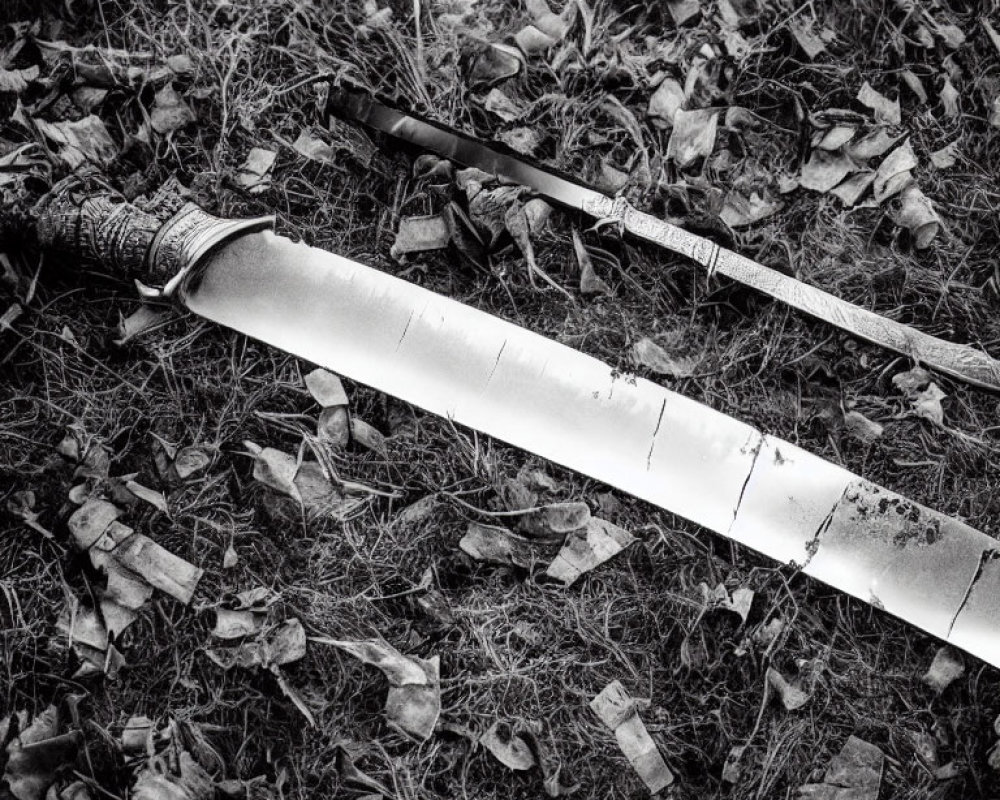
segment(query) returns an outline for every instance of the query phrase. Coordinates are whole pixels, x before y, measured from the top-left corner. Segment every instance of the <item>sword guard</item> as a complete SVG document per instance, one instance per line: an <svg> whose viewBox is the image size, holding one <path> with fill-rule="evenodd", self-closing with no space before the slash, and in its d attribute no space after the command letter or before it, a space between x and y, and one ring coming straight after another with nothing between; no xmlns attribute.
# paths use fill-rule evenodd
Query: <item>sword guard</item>
<svg viewBox="0 0 1000 800"><path fill-rule="evenodd" d="M274 215L248 219L226 219L209 214L193 203L188 202L180 210L159 227L146 253L144 275L149 275L149 282L135 280L137 290L145 300L171 299L205 259L220 247L242 234L274 229Z"/></svg>

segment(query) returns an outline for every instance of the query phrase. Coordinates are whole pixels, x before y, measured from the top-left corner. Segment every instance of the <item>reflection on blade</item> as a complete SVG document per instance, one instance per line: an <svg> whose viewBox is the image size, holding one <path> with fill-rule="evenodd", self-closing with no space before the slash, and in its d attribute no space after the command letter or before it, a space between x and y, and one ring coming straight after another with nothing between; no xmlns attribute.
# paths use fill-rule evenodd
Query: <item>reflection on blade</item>
<svg viewBox="0 0 1000 800"><path fill-rule="evenodd" d="M649 381L620 374L593 358L497 318L355 262L263 232L243 236L211 256L197 283L185 288L181 299L193 312L423 408L609 484L779 560L798 563L811 576L881 607L1000 666L1000 617L991 613L992 590L1000 579L990 558L996 543L986 535L868 483L837 466Z"/></svg>
<svg viewBox="0 0 1000 800"><path fill-rule="evenodd" d="M382 104L363 91L343 89L331 96L331 107L345 117L453 160L523 185L557 203L581 211L604 222L614 220L633 235L690 258L708 269L709 275L721 274L773 297L797 309L862 338L975 385L1000 390L1000 362L981 350L967 345L948 342L862 308L722 247L710 240L632 207L622 198L609 197L570 178L504 153L461 133Z"/></svg>

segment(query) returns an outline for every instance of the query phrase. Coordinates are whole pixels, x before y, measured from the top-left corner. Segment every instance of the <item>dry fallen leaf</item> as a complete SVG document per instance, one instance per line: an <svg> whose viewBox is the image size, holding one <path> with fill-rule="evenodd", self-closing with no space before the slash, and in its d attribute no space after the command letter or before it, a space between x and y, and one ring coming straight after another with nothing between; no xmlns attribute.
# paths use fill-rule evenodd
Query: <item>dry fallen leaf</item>
<svg viewBox="0 0 1000 800"><path fill-rule="evenodd" d="M891 152L879 166L876 172L873 188L875 199L880 203L900 192L912 181L911 170L916 167L918 163L909 138L904 143Z"/></svg>
<svg viewBox="0 0 1000 800"><path fill-rule="evenodd" d="M667 7L670 12L675 24L679 26L698 15L701 11L698 0L666 0Z"/></svg>
<svg viewBox="0 0 1000 800"><path fill-rule="evenodd" d="M207 448L199 445L192 445L184 447L177 451L170 468L171 473L179 480L185 480L199 474L209 467L212 461L212 457Z"/></svg>
<svg viewBox="0 0 1000 800"><path fill-rule="evenodd" d="M515 36L515 41L520 49L527 55L534 55L545 52L551 48L558 44L557 40L533 25L528 25L519 31Z"/></svg>
<svg viewBox="0 0 1000 800"><path fill-rule="evenodd" d="M249 440L245 440L244 445L254 458L253 477L260 482L301 502L301 496L294 482L299 468L298 459L293 455L268 447L262 448Z"/></svg>
<svg viewBox="0 0 1000 800"><path fill-rule="evenodd" d="M808 703L810 696L801 689L788 681L774 668L767 668L766 679L768 683L777 693L785 709L789 711L797 710Z"/></svg>
<svg viewBox="0 0 1000 800"><path fill-rule="evenodd" d="M900 196L900 209L892 215L896 224L910 231L914 245L918 249L925 249L930 246L940 227L941 222L930 200L915 183L911 183L902 192Z"/></svg>
<svg viewBox="0 0 1000 800"><path fill-rule="evenodd" d="M852 735L848 739L839 754L833 757L826 771L823 784L805 784L799 788L800 797L824 800L878 800L880 790L884 756L879 748Z"/></svg>
<svg viewBox="0 0 1000 800"><path fill-rule="evenodd" d="M315 642L332 645L381 670L390 683L386 704L386 715L390 724L418 741L426 741L434 731L441 712L439 656L428 659L404 655L391 645L381 640L350 641L321 638L311 639Z"/></svg>
<svg viewBox="0 0 1000 800"><path fill-rule="evenodd" d="M50 140L60 145L59 157L70 169L75 169L88 162L100 167L107 167L117 157L117 150L102 120L93 114L79 120L51 123L40 120L34 120L40 132Z"/></svg>
<svg viewBox="0 0 1000 800"><path fill-rule="evenodd" d="M53 785L59 772L68 767L76 760L78 750L84 739L79 730L60 734L58 714L54 706L49 706L46 711L39 715L16 737L6 744L6 763L0 779L6 785L11 796L17 800L43 800Z"/></svg>
<svg viewBox="0 0 1000 800"><path fill-rule="evenodd" d="M960 154L959 143L955 141L931 153L930 156L931 161L937 169L947 169L953 166L956 162Z"/></svg>
<svg viewBox="0 0 1000 800"><path fill-rule="evenodd" d="M828 28L822 28L817 33L815 20L808 14L800 14L789 20L789 29L796 41L809 58L813 60L826 50L826 45L835 38L835 34Z"/></svg>
<svg viewBox="0 0 1000 800"><path fill-rule="evenodd" d="M493 87L484 100L484 107L489 111L507 122L512 122L524 116L528 109L523 103L513 100L499 88Z"/></svg>
<svg viewBox="0 0 1000 800"><path fill-rule="evenodd" d="M568 533L561 549L545 571L548 576L561 581L565 586L569 586L585 573L608 561L636 540L628 531L605 520L591 517L584 528Z"/></svg>
<svg viewBox="0 0 1000 800"><path fill-rule="evenodd" d="M484 86L491 86L515 75L519 72L522 66L522 56L516 48L501 44L490 44L485 47L473 61L470 73L470 82L473 87Z"/></svg>
<svg viewBox="0 0 1000 800"><path fill-rule="evenodd" d="M348 405L348 398L339 377L322 368L317 368L306 375L304 379L305 386L319 406L323 408L342 406Z"/></svg>
<svg viewBox="0 0 1000 800"><path fill-rule="evenodd" d="M157 92L154 98L153 107L150 112L150 123L154 131L161 135L166 135L182 128L196 120L196 116L192 109L184 102L171 83L167 83L164 87Z"/></svg>
<svg viewBox="0 0 1000 800"><path fill-rule="evenodd" d="M659 85L651 97L648 105L647 114L658 128L671 128L678 111L682 109L686 101L683 88L675 78L666 77Z"/></svg>
<svg viewBox="0 0 1000 800"><path fill-rule="evenodd" d="M961 652L952 647L944 645L937 650L930 666L922 678L923 682L938 693L942 692L952 683L965 674L965 663Z"/></svg>
<svg viewBox="0 0 1000 800"><path fill-rule="evenodd" d="M383 457L386 455L386 440L384 435L374 427L366 422L360 419L352 417L350 420L350 427L351 439L363 447Z"/></svg>
<svg viewBox="0 0 1000 800"><path fill-rule="evenodd" d="M673 126L667 148L667 157L672 158L679 169L685 169L700 159L710 156L716 142L719 109L701 108L688 111L680 108L674 115Z"/></svg>
<svg viewBox="0 0 1000 800"><path fill-rule="evenodd" d="M308 159L326 163L335 163L335 149L312 129L303 128L292 147L298 153Z"/></svg>
<svg viewBox="0 0 1000 800"><path fill-rule="evenodd" d="M840 151L832 152L820 149L814 149L811 153L809 159L803 164L799 177L799 184L804 188L819 192L828 192L836 186L857 167L847 155Z"/></svg>
<svg viewBox="0 0 1000 800"><path fill-rule="evenodd" d="M959 102L960 97L959 93L952 83L949 78L945 78L940 94L940 98L944 109L945 116L949 118L956 118L960 115Z"/></svg>
<svg viewBox="0 0 1000 800"><path fill-rule="evenodd" d="M676 378L688 377L693 374L698 364L698 360L692 357L673 358L660 346L646 336L634 344L630 353L632 361L637 365L645 367L659 374L666 375Z"/></svg>
<svg viewBox="0 0 1000 800"><path fill-rule="evenodd" d="M346 447L350 439L350 416L346 406L336 406L322 409L317 420L317 437L335 447Z"/></svg>
<svg viewBox="0 0 1000 800"><path fill-rule="evenodd" d="M169 515L166 499L162 493L146 487L133 480L127 480L125 485L129 492L138 498L152 505L166 515Z"/></svg>
<svg viewBox="0 0 1000 800"><path fill-rule="evenodd" d="M81 550L87 550L103 535L109 526L121 513L117 507L107 501L96 499L91 499L86 502L72 514L67 523L69 530L72 535L77 546Z"/></svg>
<svg viewBox="0 0 1000 800"><path fill-rule="evenodd" d="M519 154L532 157L541 145L541 138L536 128L528 127L518 127L499 133L498 139Z"/></svg>
<svg viewBox="0 0 1000 800"><path fill-rule="evenodd" d="M390 252L391 257L397 260L402 256L411 253L441 249L447 246L450 239L449 229L444 218L440 215L420 216L401 218L398 231Z"/></svg>
<svg viewBox="0 0 1000 800"><path fill-rule="evenodd" d="M891 125L901 125L901 112L899 99L890 100L872 87L866 80L857 95L858 101L872 110L877 121Z"/></svg>
<svg viewBox="0 0 1000 800"><path fill-rule="evenodd" d="M606 295L613 295L612 290L595 272L592 260L578 232L574 227L572 234L574 250L580 270L580 290L582 295L589 296L601 294Z"/></svg>
<svg viewBox="0 0 1000 800"><path fill-rule="evenodd" d="M514 565L527 569L534 559L534 552L530 540L518 536L506 528L470 522L466 532L459 543L459 548L477 561L503 565Z"/></svg>
<svg viewBox="0 0 1000 800"><path fill-rule="evenodd" d="M714 590L709 588L707 584L703 582L698 585L706 608L722 608L738 614L743 622L746 623L755 595L752 589L740 587L733 591L731 596L722 583L717 584Z"/></svg>
<svg viewBox="0 0 1000 800"><path fill-rule="evenodd" d="M661 791L675 780L672 774L638 714L635 702L617 679L604 688L590 703L590 707L615 734L619 747L653 794Z"/></svg>
<svg viewBox="0 0 1000 800"><path fill-rule="evenodd" d="M253 146L249 152L245 161L239 169L236 178L237 184L245 188L252 194L257 194L266 190L270 184L269 175L277 156L277 152Z"/></svg>
<svg viewBox="0 0 1000 800"><path fill-rule="evenodd" d="M884 430L884 426L870 419L857 410L852 410L845 413L844 418L845 427L850 434L855 438L865 443L870 444L882 436Z"/></svg>
<svg viewBox="0 0 1000 800"><path fill-rule="evenodd" d="M519 518L518 529L536 539L543 539L555 537L583 528L591 520L591 513L588 504L581 502L561 502L548 504L526 513Z"/></svg>
<svg viewBox="0 0 1000 800"><path fill-rule="evenodd" d="M217 638L227 640L257 634L263 627L265 620L265 615L248 609L235 609L217 608L215 612L216 616L216 622L211 634Z"/></svg>
<svg viewBox="0 0 1000 800"><path fill-rule="evenodd" d="M548 4L547 0L525 0L525 8L532 17L536 27L549 36L558 41L563 40L572 26L576 18L578 8L576 3L571 1L566 3L563 11L559 14L553 13Z"/></svg>
<svg viewBox="0 0 1000 800"><path fill-rule="evenodd" d="M775 214L782 209L783 204L780 200L772 199L755 191L747 197L740 193L733 191L726 193L723 207L720 216L723 222L733 228L739 228L749 226Z"/></svg>
<svg viewBox="0 0 1000 800"><path fill-rule="evenodd" d="M518 771L530 770L537 763L529 744L523 737L517 734L511 725L501 723L498 719L478 739L479 743L483 746L503 764L510 769Z"/></svg>

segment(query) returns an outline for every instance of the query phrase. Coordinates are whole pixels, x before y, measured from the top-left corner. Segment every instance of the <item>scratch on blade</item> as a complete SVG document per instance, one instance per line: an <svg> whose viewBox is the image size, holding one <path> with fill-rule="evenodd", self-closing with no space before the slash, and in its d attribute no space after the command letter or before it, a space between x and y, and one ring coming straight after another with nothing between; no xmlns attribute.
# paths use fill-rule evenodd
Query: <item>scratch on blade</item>
<svg viewBox="0 0 1000 800"><path fill-rule="evenodd" d="M656 442L656 438L661 426L667 401L665 397L662 402L655 428L651 437L650 447L648 452L646 468L648 472L651 468L651 461Z"/></svg>

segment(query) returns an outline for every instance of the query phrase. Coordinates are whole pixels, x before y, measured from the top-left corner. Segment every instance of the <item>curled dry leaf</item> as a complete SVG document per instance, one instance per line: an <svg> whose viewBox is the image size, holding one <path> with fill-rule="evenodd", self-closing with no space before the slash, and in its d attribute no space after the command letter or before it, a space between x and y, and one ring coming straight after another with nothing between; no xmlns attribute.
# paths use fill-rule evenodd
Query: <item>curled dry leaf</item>
<svg viewBox="0 0 1000 800"><path fill-rule="evenodd" d="M606 562L630 545L635 539L628 531L605 520L591 517L584 528L568 533L562 548L547 568L546 575L561 581L565 586L569 586L583 574Z"/></svg>
<svg viewBox="0 0 1000 800"><path fill-rule="evenodd" d="M698 0L667 0L667 6L676 25L680 26L700 14L701 9Z"/></svg>
<svg viewBox="0 0 1000 800"><path fill-rule="evenodd" d="M956 118L960 115L959 102L960 95L950 79L946 77L939 95L944 109L945 116L949 118Z"/></svg>
<svg viewBox="0 0 1000 800"><path fill-rule="evenodd" d="M124 726L121 737L122 750L127 753L140 753L146 751L147 743L152 742L151 738L155 732L153 721L145 715L131 716Z"/></svg>
<svg viewBox="0 0 1000 800"><path fill-rule="evenodd" d="M660 346L646 336L634 344L631 350L631 359L635 364L646 367L656 373L678 378L688 377L693 374L698 362L695 358L689 357L673 358Z"/></svg>
<svg viewBox="0 0 1000 800"><path fill-rule="evenodd" d="M918 249L925 249L930 246L940 227L940 220L930 200L915 183L911 183L902 192L900 196L900 209L892 216L896 224L910 231L914 245Z"/></svg>
<svg viewBox="0 0 1000 800"><path fill-rule="evenodd" d="M818 192L826 192L831 190L843 181L855 168L854 162L844 153L839 151L831 152L820 149L814 149L811 153L809 159L803 164L799 177L799 184L804 188Z"/></svg>
<svg viewBox="0 0 1000 800"><path fill-rule="evenodd" d="M87 550L103 535L110 525L121 513L117 507L107 501L96 499L92 499L87 501L70 516L67 525L77 547L82 550Z"/></svg>
<svg viewBox="0 0 1000 800"><path fill-rule="evenodd" d="M466 533L459 542L460 549L475 560L507 566L512 565L527 569L536 557L530 541L517 535L504 527L485 525L475 522L470 522Z"/></svg>
<svg viewBox="0 0 1000 800"><path fill-rule="evenodd" d="M904 143L891 152L877 169L873 189L876 201L880 203L900 192L912 181L911 170L916 167L918 163L910 142L908 138Z"/></svg>
<svg viewBox="0 0 1000 800"><path fill-rule="evenodd" d="M755 595L753 590L743 587L735 589L731 596L722 583L718 584L713 591L706 583L702 582L698 585L706 608L722 608L738 614L743 622L746 623Z"/></svg>
<svg viewBox="0 0 1000 800"><path fill-rule="evenodd" d="M856 172L830 191L834 196L838 197L845 206L852 207L857 203L874 181L876 174L874 170L865 169Z"/></svg>
<svg viewBox="0 0 1000 800"><path fill-rule="evenodd" d="M402 256L411 253L441 249L447 246L450 239L450 234L448 226L443 216L438 215L408 217L401 219L395 241L390 251L390 255L397 260Z"/></svg>
<svg viewBox="0 0 1000 800"><path fill-rule="evenodd" d="M169 760L176 762L173 769L167 769L165 759L153 758L138 772L131 794L132 800L212 800L215 796L215 784L208 772L186 751L181 751L178 757Z"/></svg>
<svg viewBox="0 0 1000 800"><path fill-rule="evenodd" d="M369 640L355 641L314 638L313 641L331 645L348 653L365 663L379 668L391 684L386 703L387 718L390 724L419 741L426 741L434 731L440 714L440 681L439 658L435 656L429 659L404 655L391 645L381 640Z"/></svg>
<svg viewBox="0 0 1000 800"><path fill-rule="evenodd" d="M253 477L260 482L301 502L302 498L294 481L299 468L299 461L295 456L269 447L262 448L249 440L245 440L244 445L254 458Z"/></svg>
<svg viewBox="0 0 1000 800"><path fill-rule="evenodd" d="M339 377L322 368L317 368L306 375L304 379L305 385L312 397L322 408L348 405L348 398Z"/></svg>
<svg viewBox="0 0 1000 800"><path fill-rule="evenodd" d="M1 778L11 796L17 800L43 800L56 780L58 772L71 765L76 759L83 737L79 730L59 734L58 713L53 705L41 714L19 735L6 744L6 761Z"/></svg>
<svg viewBox="0 0 1000 800"><path fill-rule="evenodd" d="M517 49L506 45L498 44L489 44L477 55L473 61L470 73L470 81L473 87L482 86L491 86L515 75L520 71L522 64L522 57Z"/></svg>
<svg viewBox="0 0 1000 800"><path fill-rule="evenodd" d="M129 480L124 484L128 491L136 497L152 505L165 514L169 514L165 497L162 493L146 487L133 480Z"/></svg>
<svg viewBox="0 0 1000 800"><path fill-rule="evenodd" d="M295 618L291 618L276 627L259 630L256 639L225 650L211 649L204 652L216 664L226 670L236 667L247 669L277 667L300 660L306 653L306 635L300 621Z"/></svg>
<svg viewBox="0 0 1000 800"><path fill-rule="evenodd" d="M185 604L189 603L203 574L203 570L168 551L148 537L139 533L133 533L115 546L111 556L122 565L143 578L150 584Z"/></svg>
<svg viewBox="0 0 1000 800"><path fill-rule="evenodd" d="M810 696L800 688L787 680L775 668L768 668L766 675L767 682L777 693L785 709L789 711L797 710L808 703Z"/></svg>
<svg viewBox="0 0 1000 800"><path fill-rule="evenodd" d="M583 528L591 520L591 513L588 504L581 502L559 502L545 505L537 509L528 512L521 516L518 525L519 530L537 539L556 537Z"/></svg>
<svg viewBox="0 0 1000 800"><path fill-rule="evenodd" d="M808 14L798 14L788 22L789 29L798 44L810 59L814 60L826 50L827 44L835 39L835 33L828 28L818 28L813 18Z"/></svg>
<svg viewBox="0 0 1000 800"><path fill-rule="evenodd" d="M648 787L651 793L655 794L673 783L674 778L672 774L638 714L636 703L617 679L604 688L590 703L590 707L605 724L614 732L621 750Z"/></svg>
<svg viewBox="0 0 1000 800"><path fill-rule="evenodd" d="M965 663L961 652L952 647L945 645L937 650L930 666L921 679L924 683L939 693L943 692L947 687L965 673Z"/></svg>
<svg viewBox="0 0 1000 800"><path fill-rule="evenodd" d="M532 157L541 145L541 137L536 129L528 127L519 127L499 133L498 139L519 154Z"/></svg>
<svg viewBox="0 0 1000 800"><path fill-rule="evenodd" d="M531 769L537 763L529 744L524 738L516 733L512 725L501 723L498 719L479 737L478 742L488 750L499 761L510 769L517 771L525 771Z"/></svg>

